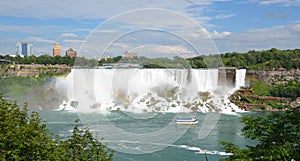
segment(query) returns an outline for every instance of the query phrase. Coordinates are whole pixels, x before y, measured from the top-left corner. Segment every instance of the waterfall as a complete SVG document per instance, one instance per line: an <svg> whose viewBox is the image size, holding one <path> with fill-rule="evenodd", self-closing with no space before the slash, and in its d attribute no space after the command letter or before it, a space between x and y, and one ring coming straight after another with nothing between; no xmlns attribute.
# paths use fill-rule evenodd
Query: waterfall
<svg viewBox="0 0 300 161"><path fill-rule="evenodd" d="M240 70L236 70L236 75L235 88L237 89L241 87L244 87L245 85L245 79L246 73L246 69L238 69Z"/></svg>
<svg viewBox="0 0 300 161"><path fill-rule="evenodd" d="M65 78L66 83L60 83L66 86L69 100L75 100L79 102L77 109L80 112L100 112L112 110L121 110L135 112L190 112L195 111L200 112L223 111L236 111L240 110L229 102L228 96L245 84L245 78L246 70L242 69L236 70L235 83L234 87L229 87L218 84L218 69L136 69L72 69L71 73Z"/></svg>

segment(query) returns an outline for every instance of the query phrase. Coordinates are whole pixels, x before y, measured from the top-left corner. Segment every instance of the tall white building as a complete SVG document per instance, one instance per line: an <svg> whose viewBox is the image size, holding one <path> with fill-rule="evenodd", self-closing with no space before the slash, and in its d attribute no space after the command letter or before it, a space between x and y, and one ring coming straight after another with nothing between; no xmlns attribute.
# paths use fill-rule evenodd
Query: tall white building
<svg viewBox="0 0 300 161"><path fill-rule="evenodd" d="M27 57L25 56L29 56L33 55L33 44L26 42L18 42L16 45L17 50L16 53L18 55L23 56Z"/></svg>

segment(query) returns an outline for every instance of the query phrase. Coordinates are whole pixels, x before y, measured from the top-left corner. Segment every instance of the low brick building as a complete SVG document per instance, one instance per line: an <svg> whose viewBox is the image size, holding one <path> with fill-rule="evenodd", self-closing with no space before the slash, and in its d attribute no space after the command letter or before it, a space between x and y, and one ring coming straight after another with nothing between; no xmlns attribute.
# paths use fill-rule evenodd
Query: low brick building
<svg viewBox="0 0 300 161"><path fill-rule="evenodd" d="M77 51L75 51L71 48L66 51L66 56L73 57L77 57Z"/></svg>

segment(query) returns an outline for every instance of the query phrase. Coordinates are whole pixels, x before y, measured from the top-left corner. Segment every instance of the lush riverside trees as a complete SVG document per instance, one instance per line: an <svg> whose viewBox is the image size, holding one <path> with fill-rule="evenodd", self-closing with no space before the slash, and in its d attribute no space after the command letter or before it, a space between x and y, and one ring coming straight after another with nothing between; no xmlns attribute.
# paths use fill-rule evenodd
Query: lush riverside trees
<svg viewBox="0 0 300 161"><path fill-rule="evenodd" d="M286 84L270 85L266 84L266 82L260 81L261 80L253 82L252 83L251 87L253 88L254 92L254 94L262 96L268 96L283 97L287 97L293 99L291 100L295 100L298 97L300 97L300 82L292 80L287 82Z"/></svg>
<svg viewBox="0 0 300 161"><path fill-rule="evenodd" d="M208 55L201 55L197 57L190 58L185 60L185 59L178 57L174 57L173 60L168 58L147 58L142 56L138 57L128 58L119 56L98 61L93 59L88 59L81 57L73 58L66 56L59 56L53 57L49 55L34 56L22 57L18 56L14 57L10 57L9 55L1 56L0 54L0 59L10 60L20 64L52 64L50 65L59 64L65 64L71 66L75 65L80 66L84 66L93 67L98 65L100 66L104 64L124 62L125 63L138 63L142 66L153 68L159 67L172 68L190 68L188 67L197 68L218 67L224 65L224 66L242 68L261 70L269 70L283 68L288 69L295 69L300 68L300 49L288 50L280 50L275 48L271 48L273 49L259 51L251 50L247 52L243 53L234 52L230 52L222 54Z"/></svg>
<svg viewBox="0 0 300 161"><path fill-rule="evenodd" d="M126 58L119 56L114 58L110 58L106 60L100 60L99 64L124 62L129 63L137 63L146 68L191 68L210 68L223 66L232 67L252 69L261 70L269 70L283 68L288 69L286 70L300 68L300 49L288 50L279 50L275 48L271 48L273 49L259 51L251 50L247 52L243 53L234 52L230 53L210 55L199 55L201 56L186 59L175 57L173 59L167 58L148 58L141 56L140 57Z"/></svg>
<svg viewBox="0 0 300 161"><path fill-rule="evenodd" d="M41 120L37 112L32 112L29 117L26 104L22 110L16 103L9 102L0 98L0 160L33 160L31 161L40 160L62 160L66 161L68 160L77 161L90 160L111 161L114 153L96 139L94 139L90 132L86 129L81 130L78 124L78 120L74 128L72 135L67 138L61 138L57 136L55 139L50 134L45 125Z"/></svg>
<svg viewBox="0 0 300 161"><path fill-rule="evenodd" d="M288 50L279 50L275 48L271 48L273 49L259 51L251 50L247 52L243 53L239 53L235 52L222 54L219 55L222 59L225 66L241 68L253 69L260 70L266 70L284 68L289 70L290 69L295 69L300 68L300 49ZM201 68L206 67L205 63L212 57L214 57L217 55L210 55L208 56L201 56L188 59L187 59L194 68Z"/></svg>
<svg viewBox="0 0 300 161"><path fill-rule="evenodd" d="M245 125L242 130L242 134L247 138L252 139L259 141L259 143L255 146L248 146L244 149L241 149L232 143L227 141L220 142L225 146L226 151L234 154L226 159L223 160L228 161L239 161L243 160L248 161L279 161L277 160L285 161L300 160L300 122L299 118L300 114L300 107L284 112L274 112L270 114L265 118L261 117L257 117L249 116L243 117L241 121L246 124Z"/></svg>
<svg viewBox="0 0 300 161"><path fill-rule="evenodd" d="M47 65L52 64L50 65L61 64L65 64L71 66L73 66L76 59L77 58L73 58L66 56L60 57L62 56L57 56L53 57L49 55L34 56L34 55L26 57L19 57L21 56L12 57L8 55L4 55L6 56L0 56L0 59L4 59L7 60L12 61L18 64L42 64Z"/></svg>
<svg viewBox="0 0 300 161"><path fill-rule="evenodd" d="M277 85L271 88L270 91L270 95L274 96L283 97L289 97L293 99L297 99L295 98L300 97L300 82L298 81L289 81L288 84L283 84Z"/></svg>

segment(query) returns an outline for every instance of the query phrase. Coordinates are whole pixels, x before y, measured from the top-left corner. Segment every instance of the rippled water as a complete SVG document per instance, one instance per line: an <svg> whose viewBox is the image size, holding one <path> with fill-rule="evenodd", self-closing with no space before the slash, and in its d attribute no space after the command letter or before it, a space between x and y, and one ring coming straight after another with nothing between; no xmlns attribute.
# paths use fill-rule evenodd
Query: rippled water
<svg viewBox="0 0 300 161"><path fill-rule="evenodd" d="M241 129L243 126L239 121L240 117L244 115L258 115L253 113L246 113L233 115L221 114L216 125L206 138L202 139L199 139L199 131L205 124L209 124L204 121L207 114L198 113L194 116L200 121L197 125L177 125L174 123L174 119L179 116L184 116L190 114L160 113L137 114L118 112L112 112L104 114L78 114L73 112L43 111L39 111L41 115L42 119L46 120L47 127L49 128L52 133L65 136L70 135L75 123L74 122L75 119L80 118L86 127L87 125L98 138L103 138L102 142L113 148L116 151L114 159L115 161L140 160L146 161L159 160L164 160L181 161L186 160L190 161L197 160L205 160L205 154L209 160L216 160L228 157L223 148L218 142L222 140L228 140L242 147L246 145L253 145L256 143L241 136ZM186 129L186 132L176 140L173 142L164 141L179 134L175 132L184 132ZM115 136L113 139L108 137L105 138L106 134L102 133L101 130L111 132L111 136ZM113 128L118 129L119 131L119 135L114 133ZM171 131L165 131L166 127L170 127ZM163 137L158 131L164 131L164 135ZM148 138L148 134L151 134L154 139ZM145 134L145 140L139 138ZM154 149L162 149L154 152L150 152ZM155 141L160 138L160 143ZM145 153L143 154L131 154L133 153ZM126 139L127 134L130 138Z"/></svg>

